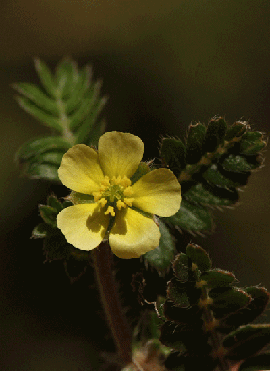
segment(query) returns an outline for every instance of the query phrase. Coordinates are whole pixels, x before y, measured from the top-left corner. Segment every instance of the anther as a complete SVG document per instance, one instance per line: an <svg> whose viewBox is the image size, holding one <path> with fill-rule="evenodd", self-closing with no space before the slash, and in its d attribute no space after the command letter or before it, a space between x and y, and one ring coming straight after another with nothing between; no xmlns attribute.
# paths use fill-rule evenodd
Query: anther
<svg viewBox="0 0 270 371"><path fill-rule="evenodd" d="M107 203L107 201L104 197L100 199L99 202L103 208Z"/></svg>
<svg viewBox="0 0 270 371"><path fill-rule="evenodd" d="M116 205L119 211L122 207L123 208L127 206L126 205L123 201L119 200L116 202Z"/></svg>
<svg viewBox="0 0 270 371"><path fill-rule="evenodd" d="M94 201L97 202L99 201L102 195L102 193L100 192L93 192L92 194L94 197Z"/></svg>
<svg viewBox="0 0 270 371"><path fill-rule="evenodd" d="M115 216L115 212L113 207L112 206L108 206L108 207L105 213L106 215L111 214L113 216Z"/></svg>
<svg viewBox="0 0 270 371"><path fill-rule="evenodd" d="M134 198L124 198L124 203L131 207L132 205L133 200L134 202Z"/></svg>

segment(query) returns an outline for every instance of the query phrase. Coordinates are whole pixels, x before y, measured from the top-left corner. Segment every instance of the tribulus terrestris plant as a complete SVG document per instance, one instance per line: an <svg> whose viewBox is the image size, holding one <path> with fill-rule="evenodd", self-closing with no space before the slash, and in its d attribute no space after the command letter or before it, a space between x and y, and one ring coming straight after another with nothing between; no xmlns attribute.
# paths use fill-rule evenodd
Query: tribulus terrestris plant
<svg viewBox="0 0 270 371"><path fill-rule="evenodd" d="M63 263L71 280L79 280L89 266L94 267L96 284L115 346L117 354L109 359L116 369L128 371L157 370L191 371L195 370L250 371L270 368L270 353L264 350L270 341L270 324L259 324L255 321L267 307L269 296L267 289L259 285L241 288L233 273L213 267L208 252L193 242L182 247L180 230L194 235L213 232L213 209L235 206L239 199L239 187L246 185L251 174L262 166L266 139L263 133L252 130L247 122L241 120L229 125L223 117L215 116L206 124L198 122L190 124L185 140L163 136L160 142L160 158L153 161L143 160L144 142L135 134L113 131L105 132L106 124L100 115L108 98L101 96L101 82L92 80L91 66L79 68L76 62L66 57L57 66L53 73L43 61L35 59L35 67L40 79L41 87L25 81L12 85L18 93L17 100L22 108L51 130L51 135L30 140L22 145L16 153L16 160L24 175L36 179L43 179L62 186L65 198L49 193L46 205L38 205L42 221L33 230L32 238L42 238L45 261L58 261ZM132 321L125 313L123 295L118 295L121 284L121 264L115 268L123 259L139 259L140 263L129 284L129 293L138 303L137 312ZM71 275L69 269L78 260L84 267L77 276Z"/></svg>

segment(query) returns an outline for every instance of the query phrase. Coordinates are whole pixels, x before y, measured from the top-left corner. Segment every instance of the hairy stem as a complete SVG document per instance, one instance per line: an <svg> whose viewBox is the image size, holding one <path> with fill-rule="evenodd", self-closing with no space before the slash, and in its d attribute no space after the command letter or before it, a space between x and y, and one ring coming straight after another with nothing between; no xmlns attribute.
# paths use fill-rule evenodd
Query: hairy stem
<svg viewBox="0 0 270 371"><path fill-rule="evenodd" d="M96 277L101 299L108 323L119 355L124 365L126 365L132 362L132 335L130 327L123 312L120 301L112 268L112 254L108 242L102 242L97 249L92 250L92 255L95 269Z"/></svg>
<svg viewBox="0 0 270 371"><path fill-rule="evenodd" d="M230 366L226 359L224 358L223 351L222 343L221 339L219 335L215 329L215 326L211 326L212 324L214 325L215 318L212 312L208 306L208 305L202 307L203 313L203 319L205 323L206 327L210 326L209 331L210 329L210 337L212 345L213 353L213 354L218 360L218 369L221 371L228 371L230 370ZM202 288L202 300L207 301L208 298L209 300L208 292L206 288Z"/></svg>

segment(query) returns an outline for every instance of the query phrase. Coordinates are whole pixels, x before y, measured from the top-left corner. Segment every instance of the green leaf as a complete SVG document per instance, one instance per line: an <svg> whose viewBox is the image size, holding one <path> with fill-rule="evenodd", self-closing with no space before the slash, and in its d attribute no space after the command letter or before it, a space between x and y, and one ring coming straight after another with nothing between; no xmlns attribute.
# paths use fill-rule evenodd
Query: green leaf
<svg viewBox="0 0 270 371"><path fill-rule="evenodd" d="M189 231L195 231L193 232L205 230L211 231L213 227L213 223L211 215L209 210L203 206L197 205L187 201L187 200L183 199L181 205L180 209L177 213L172 216L168 218L163 218L165 221L170 223L183 229Z"/></svg>
<svg viewBox="0 0 270 371"><path fill-rule="evenodd" d="M228 286L233 283L236 279L233 273L226 271L218 269L212 269L214 270L209 270L201 274L200 279L201 281L205 281L205 285L212 288L223 286Z"/></svg>
<svg viewBox="0 0 270 371"><path fill-rule="evenodd" d="M27 174L30 178L39 179L45 179L53 181L57 181L59 182L58 174L58 170L59 166L56 166L52 164L42 163L28 163L24 168L23 173Z"/></svg>
<svg viewBox="0 0 270 371"><path fill-rule="evenodd" d="M203 144L203 152L213 152L217 149L218 145L223 143L223 140L227 129L227 125L224 119L220 117L216 118L212 118L208 124Z"/></svg>
<svg viewBox="0 0 270 371"><path fill-rule="evenodd" d="M51 207L58 213L63 209L63 205L61 203L57 198L57 197L53 195L49 195L51 196L48 196L47 201L47 205Z"/></svg>
<svg viewBox="0 0 270 371"><path fill-rule="evenodd" d="M87 91L85 95L81 100L80 104L75 111L72 112L69 117L70 121L70 127L71 129L75 130L77 129L79 124L87 117L89 113L93 114L95 112L97 104L97 99L98 99L101 87L101 82L98 81ZM104 105L106 101L105 99L105 102L99 103Z"/></svg>
<svg viewBox="0 0 270 371"><path fill-rule="evenodd" d="M186 308L190 306L190 304L189 297L187 293L186 286L178 281L174 278L168 282L167 289L167 295L168 299L172 300L176 306L183 308Z"/></svg>
<svg viewBox="0 0 270 371"><path fill-rule="evenodd" d="M46 63L37 58L34 61L36 70L39 76L40 80L42 84L49 94L55 97L56 97L57 93L56 88L56 84L54 80L54 78L50 70L46 64Z"/></svg>
<svg viewBox="0 0 270 371"><path fill-rule="evenodd" d="M230 127L228 129L225 136L225 140L228 141L236 141L241 138L246 131L249 127L247 122L245 121L237 121Z"/></svg>
<svg viewBox="0 0 270 371"><path fill-rule="evenodd" d="M56 82L58 90L58 92L61 92L61 97L72 94L72 89L74 85L78 80L78 68L76 63L69 58L65 57L67 58L63 58L57 66L56 71Z"/></svg>
<svg viewBox="0 0 270 371"><path fill-rule="evenodd" d="M245 313L249 315L249 319L248 322L252 321L257 317L262 314L264 310L265 310L270 299L270 294L267 290L266 288L258 286L253 286L249 287L246 287L245 290L252 298L252 300L249 306L249 313Z"/></svg>
<svg viewBox="0 0 270 371"><path fill-rule="evenodd" d="M57 210L53 207L46 205L39 205L39 209L40 215L44 221L46 223L54 227L56 227L56 224Z"/></svg>
<svg viewBox="0 0 270 371"><path fill-rule="evenodd" d="M175 248L173 239L171 235L169 230L164 223L160 219L159 224L159 228L161 235L159 246L155 249L146 253L144 257L149 264L155 268L160 271L165 271L169 268L174 255Z"/></svg>
<svg viewBox="0 0 270 371"><path fill-rule="evenodd" d="M35 157L36 164L37 163L43 163L52 164L59 168L61 163L62 158L65 152L61 151L47 151Z"/></svg>
<svg viewBox="0 0 270 371"><path fill-rule="evenodd" d="M89 65L85 65L79 72L77 81L73 84L72 89L70 96L66 98L65 104L65 108L68 115L70 115L80 104L83 98L90 88L91 85L91 68ZM92 87L91 87L92 90L94 88Z"/></svg>
<svg viewBox="0 0 270 371"><path fill-rule="evenodd" d="M216 318L221 318L246 306L250 303L252 297L245 292L245 291L235 287L221 287L210 290L209 296L213 299L213 304L210 304Z"/></svg>
<svg viewBox="0 0 270 371"><path fill-rule="evenodd" d="M78 142L79 143L83 142L83 143L87 142L91 138L93 141L93 131L91 130L95 124L96 121L98 116L105 105L107 101L107 98L103 98L98 101L97 104L91 107L89 106L91 109L91 111L81 124L75 135L77 143Z"/></svg>
<svg viewBox="0 0 270 371"><path fill-rule="evenodd" d="M264 137L263 133L259 132L248 132L243 135L241 140L240 143L240 154L249 155L255 155L265 148L267 143L264 139Z"/></svg>
<svg viewBox="0 0 270 371"><path fill-rule="evenodd" d="M203 178L207 181L217 186L224 187L233 188L238 187L247 183L247 179L249 174L243 174L227 173L225 176L225 172L221 173L220 169L218 168L217 164L212 164L203 174Z"/></svg>
<svg viewBox="0 0 270 371"><path fill-rule="evenodd" d="M256 355L247 359L242 363L241 364L239 368L239 371L254 371L269 370L270 368L270 353L266 353L262 354Z"/></svg>
<svg viewBox="0 0 270 371"><path fill-rule="evenodd" d="M47 96L40 88L35 85L31 83L26 83L20 82L22 83L13 84L12 86L15 90L34 103L39 107L44 109L44 110L49 112L54 115L58 115L59 111L55 100Z"/></svg>
<svg viewBox="0 0 270 371"><path fill-rule="evenodd" d="M221 164L224 169L228 171L239 173L243 173L248 172L257 168L261 164L256 160L256 156L255 158L246 158L242 156L238 155L230 154L231 155L227 156Z"/></svg>
<svg viewBox="0 0 270 371"><path fill-rule="evenodd" d="M186 254L198 268L202 272L206 271L210 269L212 264L209 255L204 249L197 245L193 244L188 244L186 248Z"/></svg>
<svg viewBox="0 0 270 371"><path fill-rule="evenodd" d="M230 315L225 317L220 323L220 330L224 332L229 332L226 330L236 329L238 326L247 324L255 320L259 316L261 315L266 308L269 301L269 292L263 287L253 286L243 289L247 294L251 296L252 300L248 304L247 306Z"/></svg>
<svg viewBox="0 0 270 371"><path fill-rule="evenodd" d="M42 123L47 126L60 132L62 132L62 127L61 123L58 118L53 117L52 115L48 114L43 110L39 108L29 100L29 99L22 96L17 96L16 99L19 105L27 112L37 119Z"/></svg>
<svg viewBox="0 0 270 371"><path fill-rule="evenodd" d="M23 162L47 151L56 149L63 150L63 152L65 152L72 146L66 140L60 137L54 136L50 136L48 137L40 138L32 140L29 141L24 143L19 149L16 154L15 159L18 162Z"/></svg>
<svg viewBox="0 0 270 371"><path fill-rule="evenodd" d="M242 360L247 358L255 354L267 345L270 341L270 324L265 324L263 325L251 325L243 326L226 336L223 342L223 346L228 349L227 358L237 360Z"/></svg>
<svg viewBox="0 0 270 371"><path fill-rule="evenodd" d="M58 180L57 170L60 165L62 157L67 149L78 143L84 143L97 144L99 138L103 133L105 129L105 122L97 120L108 98L100 97L101 81L91 82L91 68L88 66L78 69L77 63L69 58L65 58L57 65L55 77L45 63L37 59L35 62L36 68L43 86L47 93L46 94L38 87L33 84L27 83L19 83L12 86L21 94L17 99L21 107L55 132L56 129L60 136L52 136L30 141L23 145L19 150L16 156L17 162L24 165L22 171L30 177L52 180Z"/></svg>
<svg viewBox="0 0 270 371"><path fill-rule="evenodd" d="M162 141L160 151L160 156L165 165L169 167L172 172L178 177L181 171L181 170L185 168L186 164L186 160L185 158L186 154L186 150L184 145L181 140L177 140L173 138L163 138Z"/></svg>
<svg viewBox="0 0 270 371"><path fill-rule="evenodd" d="M181 253L176 256L174 261L173 263L173 267L174 275L182 282L187 282L189 278L189 264L188 260L189 260L187 255L183 253Z"/></svg>
<svg viewBox="0 0 270 371"><path fill-rule="evenodd" d="M49 225L46 223L41 223L37 225L32 232L32 236L31 237L35 239L40 238L44 238L50 233L52 229L51 225Z"/></svg>
<svg viewBox="0 0 270 371"><path fill-rule="evenodd" d="M236 203L239 199L237 190L231 189L227 189L205 183L207 184L198 183L191 186L184 194L185 199L191 202L195 202L199 203L203 205L222 206L228 206Z"/></svg>
<svg viewBox="0 0 270 371"><path fill-rule="evenodd" d="M191 124L188 129L187 145L186 152L186 160L188 164L194 164L199 161L202 156L203 152L203 145L206 132L206 126L200 123L196 123L195 125Z"/></svg>

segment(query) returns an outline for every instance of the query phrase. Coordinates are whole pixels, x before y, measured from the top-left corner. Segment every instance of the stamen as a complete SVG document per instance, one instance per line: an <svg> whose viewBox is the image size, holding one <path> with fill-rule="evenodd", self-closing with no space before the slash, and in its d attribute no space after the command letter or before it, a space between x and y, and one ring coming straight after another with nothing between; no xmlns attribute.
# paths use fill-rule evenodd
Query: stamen
<svg viewBox="0 0 270 371"><path fill-rule="evenodd" d="M134 202L134 198L124 198L124 203L129 206L131 207L132 205L133 200Z"/></svg>
<svg viewBox="0 0 270 371"><path fill-rule="evenodd" d="M119 200L118 200L116 204L116 205L119 211L122 207L123 208L127 206L126 205L123 201Z"/></svg>
<svg viewBox="0 0 270 371"><path fill-rule="evenodd" d="M93 192L92 194L94 197L94 201L97 202L99 201L102 195L102 192L98 191L100 192Z"/></svg>
<svg viewBox="0 0 270 371"><path fill-rule="evenodd" d="M107 203L107 201L104 197L100 199L99 202L103 208Z"/></svg>
<svg viewBox="0 0 270 371"><path fill-rule="evenodd" d="M108 207L105 213L106 215L111 214L113 216L115 216L115 212L113 207L112 206L108 206Z"/></svg>
<svg viewBox="0 0 270 371"><path fill-rule="evenodd" d="M121 180L120 184L125 188L129 187L129 185L130 187L132 183L130 179L125 176L121 179Z"/></svg>
<svg viewBox="0 0 270 371"><path fill-rule="evenodd" d="M110 187L110 180L108 176L105 176L101 183L101 184L107 188L109 185Z"/></svg>
<svg viewBox="0 0 270 371"><path fill-rule="evenodd" d="M93 192L94 200L95 202L99 202L102 208L103 207L108 204L107 209L105 212L106 215L110 214L115 217L115 206L119 210L128 206L132 206L134 199L130 197L134 193L131 186L132 183L130 179L127 178L127 176L122 177L120 176L114 176L110 179L108 176L104 176L104 179L100 183L100 188L98 192Z"/></svg>
<svg viewBox="0 0 270 371"><path fill-rule="evenodd" d="M122 180L120 175L116 178L114 175L111 180L111 184L115 185L119 185L121 183L121 179Z"/></svg>

